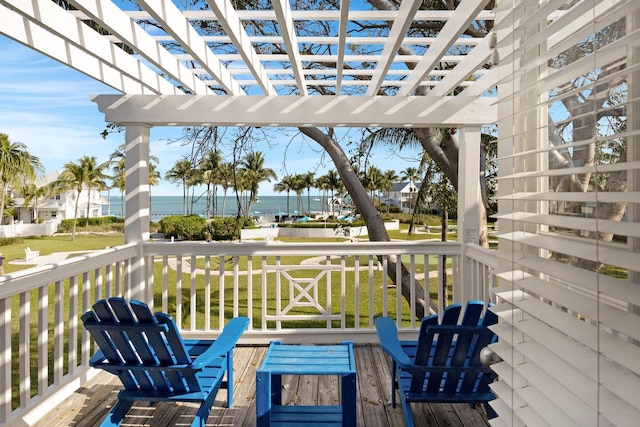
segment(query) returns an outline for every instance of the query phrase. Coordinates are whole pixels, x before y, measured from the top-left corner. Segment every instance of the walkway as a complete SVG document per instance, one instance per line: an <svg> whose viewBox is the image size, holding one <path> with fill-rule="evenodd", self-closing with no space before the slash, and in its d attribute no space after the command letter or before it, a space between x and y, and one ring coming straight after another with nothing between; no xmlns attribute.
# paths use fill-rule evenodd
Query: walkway
<svg viewBox="0 0 640 427"><path fill-rule="evenodd" d="M16 259L8 262L9 264L27 266L40 266L48 264L58 263L65 260L70 256L74 254L84 254L89 253L94 251L91 250L84 250L80 251L76 251L56 252L46 255L41 255L32 260L27 262L25 258Z"/></svg>

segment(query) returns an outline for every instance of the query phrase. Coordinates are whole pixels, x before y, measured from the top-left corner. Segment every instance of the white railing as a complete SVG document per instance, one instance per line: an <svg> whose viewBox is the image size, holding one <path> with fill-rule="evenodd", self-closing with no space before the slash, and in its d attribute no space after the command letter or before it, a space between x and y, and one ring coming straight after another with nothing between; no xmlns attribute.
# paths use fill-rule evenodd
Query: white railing
<svg viewBox="0 0 640 427"><path fill-rule="evenodd" d="M275 338L296 342L333 342L346 338L359 342L376 342L374 318L383 315L407 320L410 328L416 328L416 298L403 298L401 287L394 285L401 282L401 270L392 268L393 260L399 256L408 271L407 280L411 296L418 295L423 287L431 283L432 294L443 298L443 294L437 291L445 280L453 290L457 289L460 246L457 242L363 242L315 243L311 244L253 243L207 243L195 242L158 243L150 242L143 245L149 268L149 282L154 285L148 289L155 297L156 309L173 315L185 336L199 337L210 336L229 318L240 315L251 317L252 321L242 340L252 342L266 342ZM448 258L448 269L443 269L442 256Z"/></svg>
<svg viewBox="0 0 640 427"><path fill-rule="evenodd" d="M466 255L473 271L474 284L473 289L473 298L489 302L495 303L495 297L491 294L490 289L497 287L498 258L495 251L488 249L476 244L467 244L466 251Z"/></svg>
<svg viewBox="0 0 640 427"><path fill-rule="evenodd" d="M275 338L291 342L334 342L347 339L359 342L377 342L374 326L375 316L386 315L397 319L402 334L414 334L419 322L415 316L416 302L408 303L395 283L400 281L400 272L391 274L392 259L399 257L408 270L407 279L412 297L428 282L438 307L446 306L441 288L445 279L454 301L459 288L460 243L412 242L383 242L295 243L263 243L147 242L142 245L146 268L142 276L147 278L144 298L153 304L155 310L172 314L186 337L213 337L230 317L244 315L251 318L251 325L241 340L246 344L267 342ZM87 365L93 349L90 337L81 326L80 317L98 299L111 296L131 297L130 282L133 266L137 265L139 246L124 245L0 277L0 336L5 346L0 353L0 425L28 425L83 384L92 374ZM476 294L483 294L491 285L492 276L491 253L474 247L470 254L477 266Z"/></svg>
<svg viewBox="0 0 640 427"><path fill-rule="evenodd" d="M128 291L128 278L131 261L137 254L134 246L121 246L63 261L0 276L0 335L3 346L0 356L0 425L31 425L26 420L30 417L39 418L39 411L47 411L87 380L88 364L92 349L88 333L81 327L80 316L98 299L115 295L126 295Z"/></svg>

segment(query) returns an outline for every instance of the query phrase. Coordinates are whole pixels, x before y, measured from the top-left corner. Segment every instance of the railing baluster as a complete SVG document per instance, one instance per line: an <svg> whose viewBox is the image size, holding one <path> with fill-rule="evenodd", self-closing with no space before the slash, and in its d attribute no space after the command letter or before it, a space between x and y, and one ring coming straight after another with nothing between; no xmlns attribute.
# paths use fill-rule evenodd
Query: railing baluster
<svg viewBox="0 0 640 427"><path fill-rule="evenodd" d="M252 318L253 308L253 264L253 258L250 254L247 258L247 312L246 316ZM253 327L251 321L248 326L248 330L252 331Z"/></svg>
<svg viewBox="0 0 640 427"><path fill-rule="evenodd" d="M162 299L161 297L162 303L161 301L162 312L168 312L168 297L169 299L168 290L169 292L168 285L168 273L169 263L167 255L162 255L162 284L161 293Z"/></svg>
<svg viewBox="0 0 640 427"><path fill-rule="evenodd" d="M78 350L78 306L79 290L77 277L75 275L69 278L69 308L68 331L68 354L67 358L68 362L68 369L70 374L75 374L78 364L77 360Z"/></svg>
<svg viewBox="0 0 640 427"><path fill-rule="evenodd" d="M91 301L90 276L88 272L84 272L82 276L82 308L78 314L81 314L89 310L91 305ZM85 328L81 328L81 364L87 366L90 356L90 334Z"/></svg>
<svg viewBox="0 0 640 427"><path fill-rule="evenodd" d="M224 290L225 284L225 262L224 257L222 254L219 258L219 264L218 299L218 310L219 314L218 329L222 330L224 323L225 315L224 311L225 307L225 294Z"/></svg>
<svg viewBox="0 0 640 427"><path fill-rule="evenodd" d="M5 344L4 348L0 352L0 422L4 423L10 419L12 408L12 386L11 363L12 358L11 349L11 297L0 299L0 337Z"/></svg>
<svg viewBox="0 0 640 427"><path fill-rule="evenodd" d="M410 258L410 273L411 271L410 278L410 307L411 313L415 313L416 307L416 300L415 302L416 291L415 287L416 287L415 273L416 269L415 264L415 255L411 253ZM425 298L428 300L429 298L429 288L428 286L423 290L426 294ZM411 316L411 328L415 327L415 316Z"/></svg>
<svg viewBox="0 0 640 427"><path fill-rule="evenodd" d="M18 335L19 361L19 387L20 407L27 407L29 404L31 393L30 362L30 312L31 308L30 297L30 291L20 293L19 298L19 331Z"/></svg>
<svg viewBox="0 0 640 427"><path fill-rule="evenodd" d="M211 266L211 258L209 255L205 255L205 272L204 295L204 309L205 313L204 326L205 330L211 330Z"/></svg>
<svg viewBox="0 0 640 427"><path fill-rule="evenodd" d="M48 385L48 346L49 340L48 331L49 321L48 317L49 297L48 286L46 285L38 288L38 360L38 394L42 395L47 393Z"/></svg>
<svg viewBox="0 0 640 427"><path fill-rule="evenodd" d="M64 289L64 283L61 281L56 281L54 287L55 291L54 318L54 362L53 366L54 372L54 384L57 385L62 383L62 379L64 372Z"/></svg>
<svg viewBox="0 0 640 427"><path fill-rule="evenodd" d="M182 328L182 278L183 264L181 255L176 255L176 262L177 263L176 270L176 314L175 318L176 324L178 328Z"/></svg>
<svg viewBox="0 0 640 427"><path fill-rule="evenodd" d="M374 276L374 271L373 266L374 262L378 262L377 258L373 255L369 255L368 258L368 308L369 306L368 315L368 328L372 330L374 323L374 303L375 299Z"/></svg>
<svg viewBox="0 0 640 427"><path fill-rule="evenodd" d="M361 295L360 286L360 256L356 255L354 258L354 328L359 330L360 326L360 293Z"/></svg>
<svg viewBox="0 0 640 427"><path fill-rule="evenodd" d="M234 256L233 279L233 316L236 317L238 316L238 312L239 280L239 256Z"/></svg>
<svg viewBox="0 0 640 427"><path fill-rule="evenodd" d="M197 310L197 303L196 280L196 255L192 255L190 259L190 327L189 329L193 331L197 329L197 322L196 318Z"/></svg>

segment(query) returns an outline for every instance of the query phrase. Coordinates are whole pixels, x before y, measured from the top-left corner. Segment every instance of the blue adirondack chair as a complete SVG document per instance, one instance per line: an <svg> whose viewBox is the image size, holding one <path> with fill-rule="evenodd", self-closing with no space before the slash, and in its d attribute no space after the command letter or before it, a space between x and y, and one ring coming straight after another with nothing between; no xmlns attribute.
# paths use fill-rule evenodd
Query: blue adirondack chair
<svg viewBox="0 0 640 427"><path fill-rule="evenodd" d="M469 301L466 306L462 320L458 322L462 307L459 303L446 307L439 325L437 315L426 316L422 321L417 341L399 341L395 320L385 317L376 318L376 327L381 347L392 359L392 407L396 406L396 390L399 390L405 425L409 427L414 426L410 403L415 402L484 404L489 418L498 416L488 403L496 397L488 386L497 376L490 368L482 366L480 359L480 350L498 339L486 326L497 323L497 316L489 311L481 318L485 304L480 301Z"/></svg>
<svg viewBox="0 0 640 427"><path fill-rule="evenodd" d="M118 376L125 388L118 393L118 401L101 426L118 426L123 420L134 401L184 401L202 403L191 426L204 426L219 388L227 388L227 407L232 404L233 392L233 364L232 353L236 343L248 325L249 318L239 317L230 320L217 340L183 340L172 317L163 313L152 314L148 306L141 302L133 300L128 304L123 298L111 298L107 300L100 300L93 306L93 310L83 314L82 321L100 348L90 360L90 366L106 370ZM222 380L226 372L226 381Z"/></svg>

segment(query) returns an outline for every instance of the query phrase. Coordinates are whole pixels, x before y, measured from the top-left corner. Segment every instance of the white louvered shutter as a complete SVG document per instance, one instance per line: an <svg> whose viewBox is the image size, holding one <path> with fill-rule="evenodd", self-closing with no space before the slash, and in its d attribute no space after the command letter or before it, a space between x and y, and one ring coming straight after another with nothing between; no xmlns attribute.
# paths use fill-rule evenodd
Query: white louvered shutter
<svg viewBox="0 0 640 427"><path fill-rule="evenodd" d="M492 422L496 425L614 426L637 425L640 419L640 0L506 0L497 2L496 18L498 74L499 158L498 209L500 270L493 294L497 304L493 309L501 319L495 329L500 341L492 347L505 360L493 366L500 377L493 387L500 398L493 404L500 417Z"/></svg>

